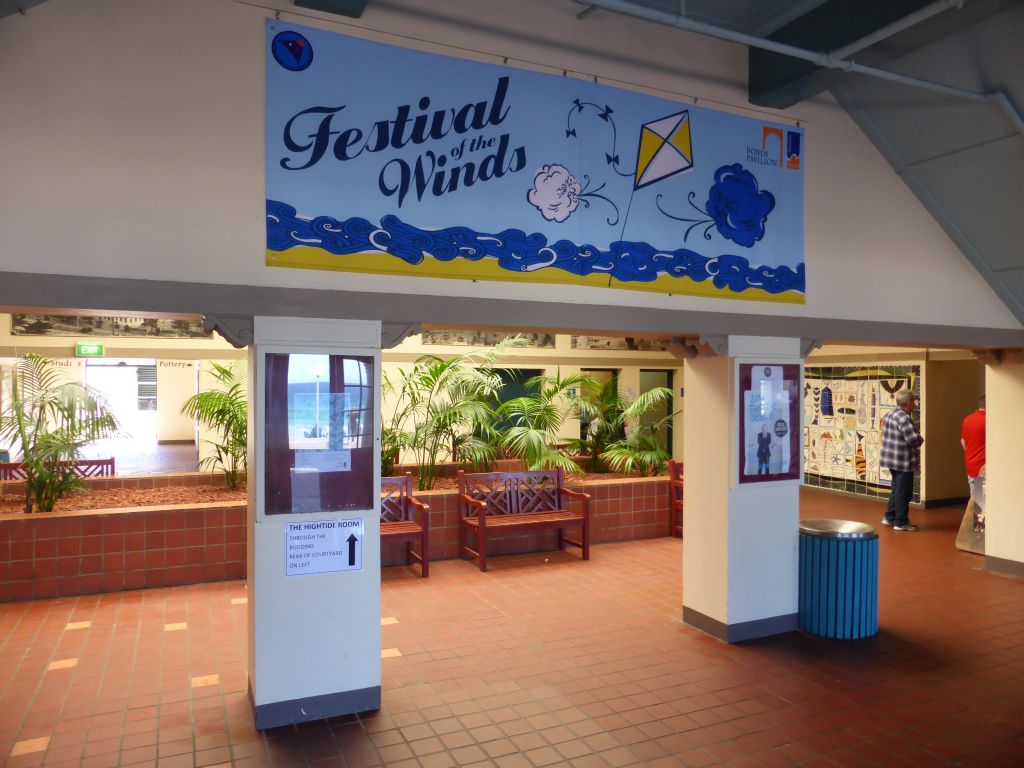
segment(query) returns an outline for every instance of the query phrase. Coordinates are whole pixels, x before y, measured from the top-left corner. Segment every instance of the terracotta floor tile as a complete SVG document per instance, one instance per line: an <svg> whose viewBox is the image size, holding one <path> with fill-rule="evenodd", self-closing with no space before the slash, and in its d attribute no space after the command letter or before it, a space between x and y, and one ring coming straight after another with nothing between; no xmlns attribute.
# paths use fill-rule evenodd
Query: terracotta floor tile
<svg viewBox="0 0 1024 768"><path fill-rule="evenodd" d="M56 660L47 665L47 671L52 671L77 667L79 659L77 658L67 658L65 659Z"/></svg>
<svg viewBox="0 0 1024 768"><path fill-rule="evenodd" d="M451 768L456 765L453 757L447 752L438 753L419 757L420 765L424 768Z"/></svg>
<svg viewBox="0 0 1024 768"><path fill-rule="evenodd" d="M0 715L0 760L12 768L111 768L122 765L214 768L219 765L318 768L420 765L432 768L480 764L513 768L553 765L748 766L803 765L975 765L989 767L1024 765L1024 607L1020 581L987 573L982 560L952 547L960 512L940 508L913 512L921 530L911 537L880 529L879 636L865 641L835 642L798 633L727 646L680 623L682 542L666 538L595 546L589 563L551 551L495 558L487 575L462 560L437 561L428 580L402 567L383 571L381 616L385 646L401 651L382 664L384 705L379 712L260 733L253 728L247 693L245 584L235 582L0 605L0 713L17 712L10 725ZM805 490L801 514L878 523L880 504ZM49 738L48 749L10 757L14 744ZM47 673L50 662L78 658L77 666Z"/></svg>
<svg viewBox="0 0 1024 768"><path fill-rule="evenodd" d="M9 754L10 758L37 753L45 752L49 746L50 737L39 737L32 739L28 739L15 742Z"/></svg>

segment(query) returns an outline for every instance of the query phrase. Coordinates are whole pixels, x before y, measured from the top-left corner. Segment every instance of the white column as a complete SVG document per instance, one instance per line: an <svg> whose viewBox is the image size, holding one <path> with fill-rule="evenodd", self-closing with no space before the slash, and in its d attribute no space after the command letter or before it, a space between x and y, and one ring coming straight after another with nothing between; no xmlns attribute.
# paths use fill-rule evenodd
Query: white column
<svg viewBox="0 0 1024 768"><path fill-rule="evenodd" d="M683 576L683 621L730 643L797 629L799 478L745 484L738 482L741 470L739 366L743 363L771 366L801 364L799 339L729 336L723 355L686 359L684 367L685 379L683 457L685 465L685 494ZM789 458L799 468L802 464L802 454L799 450ZM800 416L789 428L801 432ZM797 377L797 394L802 393L801 376ZM796 413L802 414L802 402L797 403Z"/></svg>
<svg viewBox="0 0 1024 768"><path fill-rule="evenodd" d="M1024 495L1024 475L1021 471L1021 441L1024 429L1024 363L1004 363L997 365L989 365L986 370L986 481L985 504L985 553L989 570L1024 577L1024 516L1021 512L1020 500Z"/></svg>
<svg viewBox="0 0 1024 768"><path fill-rule="evenodd" d="M248 543L249 683L256 727L260 729L380 708L381 698L380 617L380 347L380 322L256 317L249 369L250 399ZM334 422L326 442L307 434L277 445L273 461L284 463L283 474L291 479L292 512L269 514L267 475L271 468L279 479L281 467L267 467L267 409L289 408L289 402L267 403L267 355L289 354L289 369L304 369L308 384L311 361L296 355L335 355L367 357L372 360L373 416L371 454L334 433ZM372 482L372 495L355 494L366 505L350 504L344 495L344 509L330 509L319 493L324 487L363 487ZM337 402L344 411L361 409L359 398ZM341 388L320 382L321 399ZM295 501L300 478L307 495L300 506ZM300 394L293 395L296 408Z"/></svg>

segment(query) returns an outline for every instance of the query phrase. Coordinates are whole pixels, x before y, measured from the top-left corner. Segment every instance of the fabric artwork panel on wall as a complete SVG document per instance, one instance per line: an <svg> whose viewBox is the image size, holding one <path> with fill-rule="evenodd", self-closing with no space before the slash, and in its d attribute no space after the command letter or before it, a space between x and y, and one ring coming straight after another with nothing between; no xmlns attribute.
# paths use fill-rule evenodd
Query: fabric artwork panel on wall
<svg viewBox="0 0 1024 768"><path fill-rule="evenodd" d="M805 484L869 496L888 496L892 479L887 469L880 466L882 418L896 406L896 392L908 388L920 397L920 366L913 365L862 367L804 366L804 428L803 443ZM920 501L920 474L914 477L914 502ZM911 418L919 425L920 414L915 411Z"/></svg>
<svg viewBox="0 0 1024 768"><path fill-rule="evenodd" d="M674 102L581 79L453 58L387 45L269 19L266 28L266 262L267 266L411 276L579 285L787 303L805 303L803 198L804 136L801 128Z"/></svg>

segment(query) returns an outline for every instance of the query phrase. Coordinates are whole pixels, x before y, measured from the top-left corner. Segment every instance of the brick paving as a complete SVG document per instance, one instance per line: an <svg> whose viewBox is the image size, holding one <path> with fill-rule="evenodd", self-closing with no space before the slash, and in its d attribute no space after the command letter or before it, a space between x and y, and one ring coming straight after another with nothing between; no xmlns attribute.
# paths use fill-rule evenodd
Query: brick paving
<svg viewBox="0 0 1024 768"><path fill-rule="evenodd" d="M466 561L432 563L430 579L421 579L415 567L386 568L382 577L383 708L378 712L255 732L246 692L246 589L241 580L0 605L0 762L13 768L147 766L424 766L787 766L1022 766L1024 757L1024 582L987 573L982 558L954 550L958 510L914 511L918 533L881 530L880 633L865 641L830 641L798 633L729 646L681 624L681 541L669 537L594 546L590 563L557 551L494 558L486 575ZM804 490L801 515L878 522L880 504Z"/></svg>

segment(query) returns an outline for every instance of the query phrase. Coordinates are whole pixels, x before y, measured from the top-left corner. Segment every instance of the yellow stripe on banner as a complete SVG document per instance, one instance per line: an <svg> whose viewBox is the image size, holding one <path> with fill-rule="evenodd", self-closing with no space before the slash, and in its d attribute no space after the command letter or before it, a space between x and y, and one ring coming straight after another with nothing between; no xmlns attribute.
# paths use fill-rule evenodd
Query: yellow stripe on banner
<svg viewBox="0 0 1024 768"><path fill-rule="evenodd" d="M754 288L738 293L726 288L716 288L709 280L703 283L663 275L649 283L632 282L627 283L612 279L610 285L608 275L595 274L580 276L558 269L546 269L519 273L501 268L495 259L489 258L473 261L462 259L446 262L427 256L419 265L412 265L399 258L379 252L359 253L339 256L318 248L299 246L283 251L266 250L266 266L375 274L514 282L578 285L684 295L761 301L774 303L805 304L805 295L795 291L773 294Z"/></svg>

